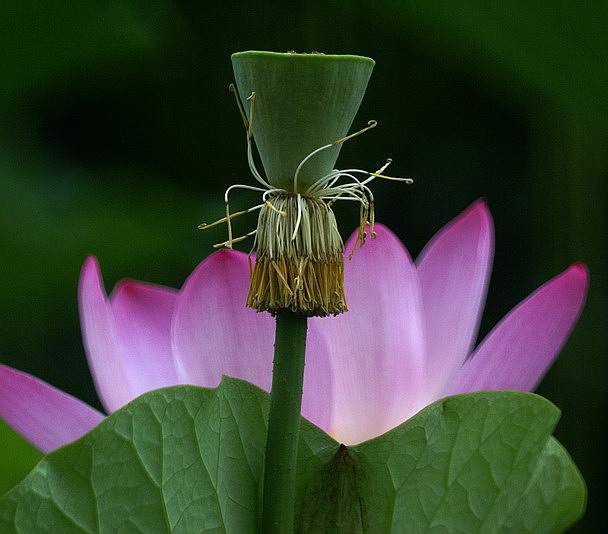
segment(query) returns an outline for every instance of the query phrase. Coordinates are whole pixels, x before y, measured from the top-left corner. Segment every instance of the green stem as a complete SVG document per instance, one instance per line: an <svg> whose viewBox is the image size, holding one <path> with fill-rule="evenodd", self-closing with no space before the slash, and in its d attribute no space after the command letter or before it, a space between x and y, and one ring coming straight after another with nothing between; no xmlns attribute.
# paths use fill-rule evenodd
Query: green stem
<svg viewBox="0 0 608 534"><path fill-rule="evenodd" d="M289 534L293 532L294 522L296 466L300 424L300 417L306 342L307 318L286 309L277 311L273 377L266 449L263 497L262 534Z"/></svg>

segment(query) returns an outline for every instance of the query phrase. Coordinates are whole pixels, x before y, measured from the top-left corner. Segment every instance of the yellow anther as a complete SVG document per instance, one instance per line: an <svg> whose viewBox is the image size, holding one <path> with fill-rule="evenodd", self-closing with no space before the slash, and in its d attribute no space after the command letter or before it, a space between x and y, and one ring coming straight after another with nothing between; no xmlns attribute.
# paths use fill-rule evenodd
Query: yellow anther
<svg viewBox="0 0 608 534"><path fill-rule="evenodd" d="M245 235L225 241L221 243L214 244L213 247L216 248L226 247L231 249L232 248L232 244L240 242L250 237L256 233L256 231L255 230Z"/></svg>
<svg viewBox="0 0 608 534"><path fill-rule="evenodd" d="M251 138L252 136L252 128L253 116L255 97L255 92L252 92L246 100L250 103L249 114L248 137Z"/></svg>
<svg viewBox="0 0 608 534"><path fill-rule="evenodd" d="M413 183L413 179L409 178L404 178L388 176L378 173L368 173L372 176L389 180L398 181L406 183L411 184Z"/></svg>
<svg viewBox="0 0 608 534"><path fill-rule="evenodd" d="M283 216L287 216L287 212L278 209L273 206L271 202L267 200L265 203L265 205L266 205L273 210Z"/></svg>
<svg viewBox="0 0 608 534"><path fill-rule="evenodd" d="M350 253L348 257L351 261L353 257L359 243L362 243L359 247L363 244L365 240L365 236L362 236L360 232L356 238Z"/></svg>
<svg viewBox="0 0 608 534"><path fill-rule="evenodd" d="M226 219L228 231L228 235L227 246L228 248L232 249L233 239L231 222L231 218L228 201L227 203L226 201Z"/></svg>
<svg viewBox="0 0 608 534"><path fill-rule="evenodd" d="M369 219L368 223L370 228L370 239L373 240L376 238L376 233L374 230L375 219L374 202L372 201L370 202L369 213Z"/></svg>
<svg viewBox="0 0 608 534"><path fill-rule="evenodd" d="M257 208L252 208L244 210L234 213L230 214L229 217L224 217L215 221L211 223L202 223L198 225L198 229L204 230L220 224L226 222L230 219L232 219L238 216L249 213Z"/></svg>
<svg viewBox="0 0 608 534"><path fill-rule="evenodd" d="M371 121L368 121L368 126L354 133L340 139L332 143L332 145L337 145L343 143L348 140L360 135L377 126L377 121L373 120L369 120Z"/></svg>
<svg viewBox="0 0 608 534"><path fill-rule="evenodd" d="M246 129L247 130L249 131L249 122L247 118L239 98L238 92L234 83L229 84L229 91L233 93L235 97L237 105Z"/></svg>
<svg viewBox="0 0 608 534"><path fill-rule="evenodd" d="M387 158L386 162L381 168L376 171L375 175L381 174L391 165L393 160L391 158Z"/></svg>

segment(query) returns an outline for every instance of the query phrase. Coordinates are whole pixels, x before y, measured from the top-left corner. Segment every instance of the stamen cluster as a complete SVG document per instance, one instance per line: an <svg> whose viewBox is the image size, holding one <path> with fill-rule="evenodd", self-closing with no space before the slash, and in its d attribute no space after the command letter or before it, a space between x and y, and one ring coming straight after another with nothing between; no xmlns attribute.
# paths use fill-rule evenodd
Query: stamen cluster
<svg viewBox="0 0 608 534"><path fill-rule="evenodd" d="M268 200L271 206L263 205L259 216L257 232L257 252L246 305L260 311L268 311L274 314L279 309L288 308L295 312L309 316L321 316L334 315L347 311L343 281L343 243L338 230L333 212L326 202L318 198L289 193L280 193Z"/></svg>

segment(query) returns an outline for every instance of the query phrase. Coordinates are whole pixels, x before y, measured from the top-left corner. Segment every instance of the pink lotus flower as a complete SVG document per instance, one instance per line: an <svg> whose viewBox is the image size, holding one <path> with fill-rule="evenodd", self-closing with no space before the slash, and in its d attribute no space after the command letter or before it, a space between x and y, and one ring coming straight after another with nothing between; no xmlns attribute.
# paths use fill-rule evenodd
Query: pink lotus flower
<svg viewBox="0 0 608 534"><path fill-rule="evenodd" d="M541 287L513 309L472 352L491 268L493 248L493 226L485 202L479 200L437 234L413 263L406 249L386 227L376 226L377 239L366 244L345 267L346 291L350 312L333 318L310 319L302 414L345 444L355 444L381 434L408 419L427 404L448 395L483 390L533 390L556 357L576 321L585 300L588 276L585 265L575 264ZM215 387L223 374L250 381L269 391L274 333L274 319L243 306L248 286L247 256L240 252L226 250L211 255L197 267L180 291L133 281L121 281L107 299L96 260L88 257L82 270L79 295L82 327L90 367L100 399L109 414L148 390L180 384ZM98 424L105 416L76 399L27 374L0 365L0 416L45 453L77 438ZM354 235L345 246L349 251Z"/></svg>

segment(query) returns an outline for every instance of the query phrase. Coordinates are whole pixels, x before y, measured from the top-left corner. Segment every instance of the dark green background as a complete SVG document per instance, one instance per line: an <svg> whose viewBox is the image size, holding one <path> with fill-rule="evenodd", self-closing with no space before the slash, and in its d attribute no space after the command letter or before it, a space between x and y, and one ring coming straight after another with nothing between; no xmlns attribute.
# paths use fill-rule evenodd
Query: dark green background
<svg viewBox="0 0 608 534"><path fill-rule="evenodd" d="M198 232L195 225L221 216L223 190L232 183L253 183L246 166L244 131L227 84L232 81L230 53L248 49L318 51L367 55L378 61L355 127L376 118L379 128L343 146L340 165L374 170L387 156L395 159L391 173L416 179L412 187L390 182L376 184L377 218L397 232L415 256L439 227L480 196L487 198L497 226L495 266L481 332L482 336L514 305L536 287L578 259L588 264L592 273L588 303L578 327L539 390L564 411L556 436L566 445L588 481L590 491L588 516L571 532L599 532L606 522L606 301L606 181L608 173L608 8L605 2L510 1L318 2L256 2L81 1L3 2L0 12L0 361L32 373L98 406L84 357L78 323L76 288L80 266L89 252L99 256L108 289L121 277L127 276L179 287L196 264L211 252L210 243L224 240L224 229ZM0 425L0 493L19 480L36 461L38 455L6 427ZM353 231L358 211L347 202L336 209L344 236ZM245 191L235 197L235 207L251 205L257 197ZM256 225L253 215L238 222L236 231L246 232Z"/></svg>

